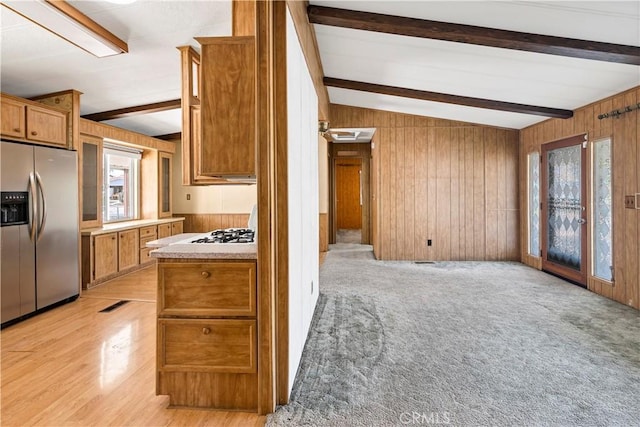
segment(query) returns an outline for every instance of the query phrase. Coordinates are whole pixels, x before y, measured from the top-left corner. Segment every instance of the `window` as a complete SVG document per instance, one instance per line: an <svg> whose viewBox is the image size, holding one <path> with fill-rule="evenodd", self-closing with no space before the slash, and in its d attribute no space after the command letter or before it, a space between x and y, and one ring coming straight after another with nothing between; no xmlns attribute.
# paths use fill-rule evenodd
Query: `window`
<svg viewBox="0 0 640 427"><path fill-rule="evenodd" d="M540 155L538 152L528 153L527 160L528 164L527 168L528 174L528 253L533 256L540 257Z"/></svg>
<svg viewBox="0 0 640 427"><path fill-rule="evenodd" d="M593 142L593 175L592 179L593 197L593 272L593 276L609 281L613 281L612 242L612 170L611 139L604 139Z"/></svg>
<svg viewBox="0 0 640 427"><path fill-rule="evenodd" d="M103 222L109 222L138 219L139 194L139 165L142 151L127 147L104 143L104 179L103 208Z"/></svg>

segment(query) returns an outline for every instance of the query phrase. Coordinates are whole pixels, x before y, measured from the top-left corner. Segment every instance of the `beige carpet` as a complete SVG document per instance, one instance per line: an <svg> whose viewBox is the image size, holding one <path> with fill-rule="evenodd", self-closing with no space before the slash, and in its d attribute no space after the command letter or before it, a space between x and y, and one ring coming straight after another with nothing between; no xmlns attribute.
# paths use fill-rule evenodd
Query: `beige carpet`
<svg viewBox="0 0 640 427"><path fill-rule="evenodd" d="M399 425L512 426L640 426L640 312L518 263L480 262L452 262L429 264L375 261L369 245L332 245L320 273L321 294L289 404L268 417L267 426L390 426Z"/></svg>
<svg viewBox="0 0 640 427"><path fill-rule="evenodd" d="M347 244L361 244L361 229L337 229L336 241L339 245L340 243Z"/></svg>

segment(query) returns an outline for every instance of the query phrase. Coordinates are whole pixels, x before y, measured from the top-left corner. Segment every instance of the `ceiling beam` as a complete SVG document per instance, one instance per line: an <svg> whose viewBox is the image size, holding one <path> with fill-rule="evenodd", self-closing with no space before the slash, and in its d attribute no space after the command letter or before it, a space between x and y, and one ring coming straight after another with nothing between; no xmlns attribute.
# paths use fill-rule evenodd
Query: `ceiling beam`
<svg viewBox="0 0 640 427"><path fill-rule="evenodd" d="M307 10L310 23L361 30L463 43L578 58L636 65L640 65L640 47L535 34L467 25L357 11L310 5Z"/></svg>
<svg viewBox="0 0 640 427"><path fill-rule="evenodd" d="M323 82L327 86L381 94L415 99L460 105L472 107L548 117L566 119L573 117L573 111L568 110L544 107L477 98L432 92L413 89L362 82L325 77Z"/></svg>
<svg viewBox="0 0 640 427"><path fill-rule="evenodd" d="M175 132L177 133L172 133L168 134L153 136L153 138L169 141L181 140L182 138L182 133L180 132Z"/></svg>
<svg viewBox="0 0 640 427"><path fill-rule="evenodd" d="M176 109L181 107L181 99L177 99L173 100L142 105L95 113L81 116L86 119L99 122L102 121L117 119L127 117L152 113Z"/></svg>

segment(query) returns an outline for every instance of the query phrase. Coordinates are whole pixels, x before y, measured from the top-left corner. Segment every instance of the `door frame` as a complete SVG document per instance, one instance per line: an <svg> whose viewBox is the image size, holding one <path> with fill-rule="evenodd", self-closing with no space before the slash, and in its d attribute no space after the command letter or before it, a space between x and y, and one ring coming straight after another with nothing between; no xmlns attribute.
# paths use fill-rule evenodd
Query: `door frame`
<svg viewBox="0 0 640 427"><path fill-rule="evenodd" d="M541 215L541 252L542 270L565 279L586 288L589 269L588 248L589 227L587 221L589 217L587 208L588 198L588 188L587 171L588 165L587 134L580 134L574 136L542 144L541 149L541 185L540 189ZM548 247L548 152L557 149L580 145L581 151L581 205L582 213L581 217L584 221L581 225L581 271L571 269L547 259Z"/></svg>
<svg viewBox="0 0 640 427"><path fill-rule="evenodd" d="M371 191L370 179L371 173L371 143L342 143L330 142L328 151L330 159L329 166L329 243L336 243L337 231L336 181L336 159L348 157L355 158L360 158L362 162L362 199L361 244L371 244L372 240Z"/></svg>

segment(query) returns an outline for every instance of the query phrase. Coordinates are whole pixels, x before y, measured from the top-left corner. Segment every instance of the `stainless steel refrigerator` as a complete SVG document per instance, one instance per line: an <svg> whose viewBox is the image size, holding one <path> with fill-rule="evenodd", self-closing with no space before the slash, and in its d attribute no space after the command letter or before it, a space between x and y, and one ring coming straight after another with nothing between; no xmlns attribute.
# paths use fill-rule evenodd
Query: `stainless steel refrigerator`
<svg viewBox="0 0 640 427"><path fill-rule="evenodd" d="M36 146L2 141L0 145L0 157L1 169L0 184L2 204L0 247L1 322L3 327L36 313L77 298L79 294L79 251L77 155L75 151Z"/></svg>

